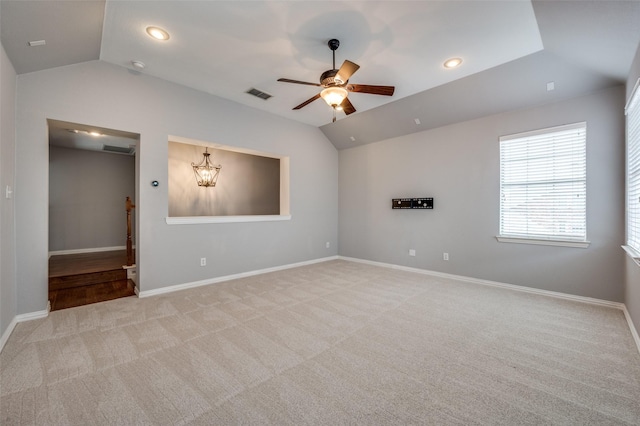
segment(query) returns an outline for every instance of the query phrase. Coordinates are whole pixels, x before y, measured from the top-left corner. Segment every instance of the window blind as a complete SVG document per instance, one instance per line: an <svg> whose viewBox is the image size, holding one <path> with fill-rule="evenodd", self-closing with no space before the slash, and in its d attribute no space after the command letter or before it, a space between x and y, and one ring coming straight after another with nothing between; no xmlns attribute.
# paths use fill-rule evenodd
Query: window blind
<svg viewBox="0 0 640 426"><path fill-rule="evenodd" d="M586 241L586 122L579 123L513 135L500 137L500 235L506 237L569 241Z"/></svg>
<svg viewBox="0 0 640 426"><path fill-rule="evenodd" d="M640 252L640 89L636 86L635 90L632 95L626 109L627 121L627 229L627 245Z"/></svg>

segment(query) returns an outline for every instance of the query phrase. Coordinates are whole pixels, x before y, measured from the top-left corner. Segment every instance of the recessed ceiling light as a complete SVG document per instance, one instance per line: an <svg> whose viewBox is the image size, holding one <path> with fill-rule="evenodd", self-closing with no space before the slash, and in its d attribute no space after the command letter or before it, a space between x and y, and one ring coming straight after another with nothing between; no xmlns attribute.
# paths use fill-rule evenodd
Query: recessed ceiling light
<svg viewBox="0 0 640 426"><path fill-rule="evenodd" d="M68 132L78 134L84 134L96 137L103 136L103 134L97 131L91 131L72 129L66 129Z"/></svg>
<svg viewBox="0 0 640 426"><path fill-rule="evenodd" d="M145 64L141 61L140 61L135 60L131 61L132 65L137 69L141 70L145 68Z"/></svg>
<svg viewBox="0 0 640 426"><path fill-rule="evenodd" d="M152 26L150 26L146 28L146 32L152 37L158 40L167 41L170 37L170 36L168 32L161 28Z"/></svg>
<svg viewBox="0 0 640 426"><path fill-rule="evenodd" d="M443 65L445 66L443 67L450 69L458 67L464 61L460 58L453 58L446 60Z"/></svg>

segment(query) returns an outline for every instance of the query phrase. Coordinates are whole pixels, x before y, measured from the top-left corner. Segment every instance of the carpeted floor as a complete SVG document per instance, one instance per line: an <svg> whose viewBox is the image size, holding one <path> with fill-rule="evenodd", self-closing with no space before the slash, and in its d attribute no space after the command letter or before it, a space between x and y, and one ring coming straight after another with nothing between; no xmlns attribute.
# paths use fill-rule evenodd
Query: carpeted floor
<svg viewBox="0 0 640 426"><path fill-rule="evenodd" d="M0 356L0 424L77 425L102 424L212 425L253 424L303 425L386 424L486 425L557 424L640 424L640 358L623 315L619 310L338 260L143 299L129 298L53 312L47 318L18 324Z"/></svg>

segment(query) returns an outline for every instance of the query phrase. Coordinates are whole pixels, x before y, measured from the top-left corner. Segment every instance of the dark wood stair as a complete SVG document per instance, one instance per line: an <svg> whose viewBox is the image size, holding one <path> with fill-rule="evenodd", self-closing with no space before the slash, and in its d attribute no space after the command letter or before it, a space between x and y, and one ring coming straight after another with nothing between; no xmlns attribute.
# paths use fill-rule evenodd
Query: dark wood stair
<svg viewBox="0 0 640 426"><path fill-rule="evenodd" d="M91 304L135 295L134 286L132 280L121 280L64 289L60 290L49 290L49 299L52 311Z"/></svg>
<svg viewBox="0 0 640 426"><path fill-rule="evenodd" d="M127 272L123 267L127 262L127 252L124 250L62 255L52 256L49 260L49 299L53 310L103 301L135 294L133 283L127 279Z"/></svg>
<svg viewBox="0 0 640 426"><path fill-rule="evenodd" d="M114 281L127 280L127 275L126 270L119 268L119 269L79 274L75 274L49 278L49 290L59 290L110 282Z"/></svg>

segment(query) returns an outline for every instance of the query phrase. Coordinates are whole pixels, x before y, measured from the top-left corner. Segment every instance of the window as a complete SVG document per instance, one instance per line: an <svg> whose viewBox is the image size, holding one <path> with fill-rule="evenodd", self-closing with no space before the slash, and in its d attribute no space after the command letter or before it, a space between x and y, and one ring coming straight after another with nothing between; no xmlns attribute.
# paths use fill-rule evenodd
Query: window
<svg viewBox="0 0 640 426"><path fill-rule="evenodd" d="M638 87L640 84L640 78L635 87L625 111L627 116L627 246L631 248L635 251L634 256L637 257L640 252L640 90Z"/></svg>
<svg viewBox="0 0 640 426"><path fill-rule="evenodd" d="M576 247L587 247L586 234L586 122L573 124L513 135L500 137L500 233L498 240L504 242L557 245Z"/></svg>

